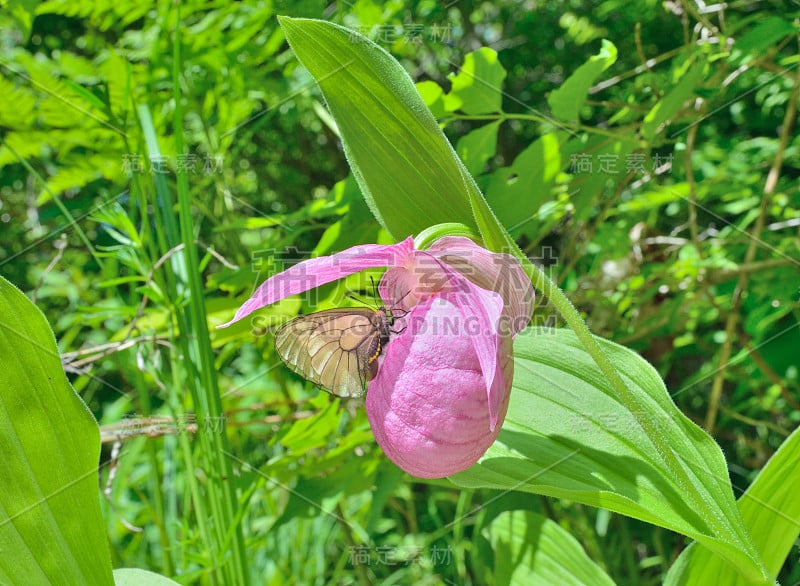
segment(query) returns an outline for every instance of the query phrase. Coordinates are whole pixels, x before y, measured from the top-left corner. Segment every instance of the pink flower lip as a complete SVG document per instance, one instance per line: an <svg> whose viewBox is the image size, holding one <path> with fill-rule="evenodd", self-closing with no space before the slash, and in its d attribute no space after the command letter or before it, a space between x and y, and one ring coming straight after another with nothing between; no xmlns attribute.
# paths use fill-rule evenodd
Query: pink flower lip
<svg viewBox="0 0 800 586"><path fill-rule="evenodd" d="M459 472L473 465L495 440L500 430L499 424L492 428L484 377L469 331L453 329L430 335L419 335L419 330L434 321L452 318L452 323L459 324L460 311L447 294L429 298L420 304L409 319L405 331L388 345L380 371L370 385L366 400L368 417L377 441L389 458L409 474L425 478L439 478ZM503 380L511 382L513 373L513 361L510 349L510 338L506 337L497 354ZM508 387L502 387L496 413L499 421L503 421L508 405Z"/></svg>

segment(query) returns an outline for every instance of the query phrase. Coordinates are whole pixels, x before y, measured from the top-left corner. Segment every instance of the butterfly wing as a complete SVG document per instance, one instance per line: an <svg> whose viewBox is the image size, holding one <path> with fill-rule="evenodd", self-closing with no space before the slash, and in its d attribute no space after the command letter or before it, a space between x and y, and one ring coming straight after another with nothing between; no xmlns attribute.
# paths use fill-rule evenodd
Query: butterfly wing
<svg viewBox="0 0 800 586"><path fill-rule="evenodd" d="M357 397L363 395L368 381L374 376L377 358L388 339L389 327L385 311L375 311L365 308L338 308L324 311L296 318L278 330L275 337L276 350L285 364L295 372L336 396L345 397Z"/></svg>

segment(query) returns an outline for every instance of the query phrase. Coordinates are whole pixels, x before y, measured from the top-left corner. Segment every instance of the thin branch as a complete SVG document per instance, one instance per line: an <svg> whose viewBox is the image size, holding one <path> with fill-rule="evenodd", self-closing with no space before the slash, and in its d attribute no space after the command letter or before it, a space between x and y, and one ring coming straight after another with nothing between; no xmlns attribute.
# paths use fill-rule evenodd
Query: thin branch
<svg viewBox="0 0 800 586"><path fill-rule="evenodd" d="M116 423L100 426L101 443L109 443L122 442L141 437L157 438L185 433L194 434L198 432L199 427L193 413L180 417L160 416L124 419ZM259 418L251 418L244 421L230 419L227 413L223 416L228 427L270 424L277 424L304 419L317 415L317 411L306 410L289 413L285 415L269 415ZM206 420L205 425L210 426L215 425L219 422Z"/></svg>
<svg viewBox="0 0 800 586"><path fill-rule="evenodd" d="M62 234L60 238L54 242L54 246L57 250L57 253L44 270L40 277L34 290L31 299L32 303L36 304L39 291L43 285L46 277L55 267L62 258L67 245L66 235Z"/></svg>
<svg viewBox="0 0 800 586"><path fill-rule="evenodd" d="M692 242L699 255L700 250L698 234L697 215L697 203L696 184L692 164L692 158L699 124L695 124L690 127L687 137L685 156L685 165L686 175L689 191L689 225Z"/></svg>
<svg viewBox="0 0 800 586"><path fill-rule="evenodd" d="M62 365L65 371L77 374L86 374L86 367L108 356L132 347L141 342L152 341L157 344L167 346L171 346L168 336L139 336L141 337L128 338L124 340L100 345L71 352L62 353L61 357Z"/></svg>
<svg viewBox="0 0 800 586"><path fill-rule="evenodd" d="M796 264L794 260L790 258L776 258L762 261L757 261L749 263L743 263L733 269L707 273L705 277L707 283L712 284L722 283L740 276L746 273L753 273Z"/></svg>

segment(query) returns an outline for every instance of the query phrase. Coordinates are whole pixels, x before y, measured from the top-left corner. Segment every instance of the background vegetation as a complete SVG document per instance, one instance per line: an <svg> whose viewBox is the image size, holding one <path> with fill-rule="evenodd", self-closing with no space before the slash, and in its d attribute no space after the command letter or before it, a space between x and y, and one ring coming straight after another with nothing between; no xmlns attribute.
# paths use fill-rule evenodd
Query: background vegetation
<svg viewBox="0 0 800 586"><path fill-rule="evenodd" d="M800 421L798 277L800 141L793 130L800 87L799 5L791 2L736 2L711 6L690 2L370 2L181 3L180 15L172 2L5 1L0 18L0 263L3 275L36 302L53 328L70 380L102 426L100 486L113 564L152 569L185 583L260 583L490 583L495 564L493 521L510 510L533 510L568 530L617 584L657 584L686 544L681 535L599 509L517 492L456 489L449 481L423 482L404 475L376 448L362 408L333 401L286 370L274 353L268 324L303 311L348 303L347 290L371 294L368 277L322 288L317 299L288 300L262 314L267 320L215 331L206 328L226 321L263 278L298 260L365 242L389 241L360 197L318 88L288 48L275 15L308 16L340 23L371 37L401 61L504 224L531 259L549 268L596 333L637 350L658 369L680 410L708 430L723 448L737 497ZM583 104L571 104L565 81L583 66L589 97ZM794 546L779 577L784 585L800 582L800 549ZM486 103L480 85L464 83L467 75L503 90L500 109ZM561 324L556 313L542 300L537 323Z"/></svg>

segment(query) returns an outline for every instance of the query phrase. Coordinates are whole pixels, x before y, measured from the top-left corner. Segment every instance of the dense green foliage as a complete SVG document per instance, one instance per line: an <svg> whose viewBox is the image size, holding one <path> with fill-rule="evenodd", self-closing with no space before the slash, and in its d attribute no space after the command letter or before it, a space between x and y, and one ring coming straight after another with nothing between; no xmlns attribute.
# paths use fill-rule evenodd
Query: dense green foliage
<svg viewBox="0 0 800 586"><path fill-rule="evenodd" d="M368 242L391 242L428 223L403 197L430 173L424 153L437 153L429 166L455 187L459 177L443 146L423 131L396 162L387 152L381 173L354 178L339 133L352 163L376 151L374 143L357 144L346 132L362 123L345 99L368 81L359 77L347 91L323 72L330 63L288 45L275 15L322 18L368 36L399 60L498 218L527 256L563 288L594 333L636 351L653 365L685 419L655 392L673 441L704 446L685 461L709 462L703 493L714 502L727 486L718 452L689 420L705 428L723 449L735 498L752 489L739 506L756 547L782 584L800 582L800 549L767 557L797 539L797 433L787 440L800 421L799 321L800 140L794 130L800 83L799 5L784 2L734 3L701 9L694 2L494 2L218 3L80 2L3 0L0 16L0 264L3 276L36 303L53 329L68 378L101 427L100 496L113 565L153 570L182 583L566 583L660 584L693 536L703 542L705 510L729 514L733 503L707 502L699 510L681 495L659 509L666 485L648 460L647 436L627 411L578 412L612 395L591 385L577 397L573 417L556 384L525 390L557 366L579 390L592 366L572 337L519 343L515 399L538 416L542 455L513 450L513 434L531 422L510 416L508 433L479 466L452 481L421 482L400 472L376 447L362 407L333 400L285 369L274 352L269 326L300 312L355 303L347 294L372 295L368 274L317 290L317 298L288 299L227 330L216 330L263 279L298 260ZM30 330L34 346L52 343L38 314L6 283L0 306L15 308L3 332ZM491 241L474 198L436 200L432 191L433 222L462 221ZM625 447L625 456L606 463L607 453L584 443L561 481L560 459L575 448L566 440L592 427ZM74 395L58 381L38 396L73 418ZM8 337L4 352L20 351L18 373L48 379L34 355ZM540 294L534 325L565 325L552 300ZM642 360L631 352L602 343L624 374L639 372ZM62 420L42 415L30 432L72 433ZM363 112L392 100L397 87L387 86ZM55 458L57 442L41 442L37 458ZM509 470L528 470L530 478L514 485ZM679 562L712 554L695 546ZM769 474L755 477L782 443ZM15 426L0 424L4 437L16 437ZM781 511L783 525L760 513ZM80 457L93 457L88 435ZM56 501L54 516L70 510ZM382 190L362 193L365 182Z"/></svg>

